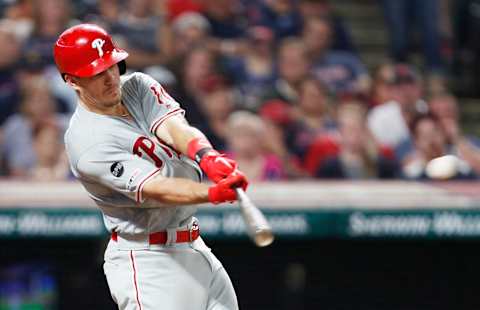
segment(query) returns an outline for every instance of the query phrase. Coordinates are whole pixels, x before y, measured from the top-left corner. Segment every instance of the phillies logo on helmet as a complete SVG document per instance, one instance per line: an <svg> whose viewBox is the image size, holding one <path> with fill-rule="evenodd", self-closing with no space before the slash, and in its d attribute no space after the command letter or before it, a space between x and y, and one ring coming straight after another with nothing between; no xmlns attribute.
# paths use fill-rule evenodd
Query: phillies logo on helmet
<svg viewBox="0 0 480 310"><path fill-rule="evenodd" d="M91 46L93 47L91 48L97 49L99 56L100 57L102 57L104 55L103 48L104 43L105 45L105 40L98 38L94 40L93 39Z"/></svg>

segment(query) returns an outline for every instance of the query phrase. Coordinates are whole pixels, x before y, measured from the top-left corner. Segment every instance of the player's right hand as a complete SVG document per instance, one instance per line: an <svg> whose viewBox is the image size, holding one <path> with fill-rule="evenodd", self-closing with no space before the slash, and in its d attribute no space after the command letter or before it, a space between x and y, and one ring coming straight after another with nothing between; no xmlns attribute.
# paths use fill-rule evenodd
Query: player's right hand
<svg viewBox="0 0 480 310"><path fill-rule="evenodd" d="M232 202L237 200L237 195L235 189L240 187L245 191L248 185L248 181L243 173L237 170L221 180L216 184L209 188L208 196L210 202L216 204L224 202Z"/></svg>
<svg viewBox="0 0 480 310"><path fill-rule="evenodd" d="M218 152L213 150L203 156L199 164L201 168L205 173L209 179L216 183L230 175L237 170L237 163L233 160L226 157L226 155L218 153Z"/></svg>

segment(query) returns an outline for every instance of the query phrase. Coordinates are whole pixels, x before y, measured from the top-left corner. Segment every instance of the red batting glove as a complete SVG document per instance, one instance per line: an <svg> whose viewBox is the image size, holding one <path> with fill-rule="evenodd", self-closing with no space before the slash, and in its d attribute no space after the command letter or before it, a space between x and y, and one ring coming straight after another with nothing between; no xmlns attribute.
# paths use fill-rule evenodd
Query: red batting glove
<svg viewBox="0 0 480 310"><path fill-rule="evenodd" d="M199 164L202 170L207 175L209 179L216 183L220 181L230 175L237 170L237 163L233 160L228 158L223 154L221 154L215 151L211 151L204 156L203 156Z"/></svg>
<svg viewBox="0 0 480 310"><path fill-rule="evenodd" d="M225 178L221 180L216 184L210 187L208 193L209 201L214 204L225 202L232 202L237 200L237 195L235 189L236 188L240 187L246 190L248 182L244 174L239 171L235 171L235 172Z"/></svg>
<svg viewBox="0 0 480 310"><path fill-rule="evenodd" d="M218 151L214 150L210 143L204 138L196 138L189 143L188 148L188 156L198 162L202 170L207 176L211 180L216 183L225 178L237 170L237 164L234 160L227 158L224 154L220 154Z"/></svg>

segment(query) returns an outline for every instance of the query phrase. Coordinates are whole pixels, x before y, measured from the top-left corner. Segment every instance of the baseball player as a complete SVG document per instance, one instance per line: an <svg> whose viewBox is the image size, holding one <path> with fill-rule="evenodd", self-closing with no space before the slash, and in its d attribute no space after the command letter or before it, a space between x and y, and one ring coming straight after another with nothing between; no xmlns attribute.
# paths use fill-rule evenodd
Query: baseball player
<svg viewBox="0 0 480 310"><path fill-rule="evenodd" d="M152 78L139 72L121 76L125 72L127 52L115 46L107 32L96 25L82 24L70 28L61 34L54 46L55 62L64 79L78 94L78 105L65 136L66 147L72 171L102 211L106 227L113 234L105 252L104 270L112 297L120 309L130 310L238 309L235 292L226 271L199 236L199 227L194 215L196 208L191 204L230 202L236 200L235 187L247 188L248 182L234 161L215 151L202 133L188 124L178 103ZM215 183L211 186L201 183L202 171Z"/></svg>

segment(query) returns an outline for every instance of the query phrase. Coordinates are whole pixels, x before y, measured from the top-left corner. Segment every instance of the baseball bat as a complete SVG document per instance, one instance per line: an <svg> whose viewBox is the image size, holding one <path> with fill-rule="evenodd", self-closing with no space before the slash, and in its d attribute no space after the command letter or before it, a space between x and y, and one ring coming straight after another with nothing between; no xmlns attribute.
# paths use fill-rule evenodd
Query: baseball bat
<svg viewBox="0 0 480 310"><path fill-rule="evenodd" d="M264 247L269 245L273 242L274 238L271 227L263 214L254 204L242 188L236 188L237 195L241 212L246 225L247 230L248 234L254 242L258 247Z"/></svg>

